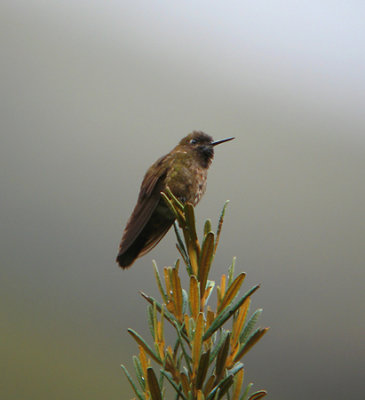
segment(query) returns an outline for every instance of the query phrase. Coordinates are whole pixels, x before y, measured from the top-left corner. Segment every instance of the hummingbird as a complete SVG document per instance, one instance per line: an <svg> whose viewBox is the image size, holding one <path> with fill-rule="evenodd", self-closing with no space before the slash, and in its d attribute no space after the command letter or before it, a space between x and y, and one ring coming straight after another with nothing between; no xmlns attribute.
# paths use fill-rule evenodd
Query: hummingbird
<svg viewBox="0 0 365 400"><path fill-rule="evenodd" d="M188 202L196 206L206 189L207 172L214 156L214 146L234 139L233 137L216 141L209 135L201 131L194 131L181 140L178 145L167 154L158 159L147 171L142 182L137 202L124 230L116 260L120 267L126 268L132 265L136 259L143 256L155 247L168 231L174 222L175 216L166 203L161 194L168 187L177 199L184 204Z"/></svg>

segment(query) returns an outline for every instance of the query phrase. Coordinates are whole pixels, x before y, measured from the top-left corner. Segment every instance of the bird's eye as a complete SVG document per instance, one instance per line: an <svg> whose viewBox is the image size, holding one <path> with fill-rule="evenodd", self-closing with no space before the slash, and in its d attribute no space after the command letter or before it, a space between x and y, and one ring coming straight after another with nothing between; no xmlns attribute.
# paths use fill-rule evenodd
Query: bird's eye
<svg viewBox="0 0 365 400"><path fill-rule="evenodd" d="M197 140L195 139L191 139L190 142L190 144L196 144L197 142Z"/></svg>

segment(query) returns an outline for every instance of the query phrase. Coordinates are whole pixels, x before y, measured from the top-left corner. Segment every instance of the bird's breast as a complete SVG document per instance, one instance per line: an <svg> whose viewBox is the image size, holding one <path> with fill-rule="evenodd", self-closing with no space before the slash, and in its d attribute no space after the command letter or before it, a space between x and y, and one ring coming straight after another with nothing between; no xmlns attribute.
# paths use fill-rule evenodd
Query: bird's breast
<svg viewBox="0 0 365 400"><path fill-rule="evenodd" d="M193 160L176 160L172 165L166 177L166 184L171 190L173 194L183 202L190 202L195 206L199 201L206 190L207 168L203 168Z"/></svg>

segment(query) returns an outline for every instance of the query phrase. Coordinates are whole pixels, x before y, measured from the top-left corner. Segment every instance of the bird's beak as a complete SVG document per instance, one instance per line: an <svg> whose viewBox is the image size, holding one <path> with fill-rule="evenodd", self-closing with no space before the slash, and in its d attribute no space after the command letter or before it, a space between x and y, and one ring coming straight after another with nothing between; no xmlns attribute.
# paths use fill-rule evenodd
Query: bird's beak
<svg viewBox="0 0 365 400"><path fill-rule="evenodd" d="M211 143L212 146L215 146L222 143L233 140L235 138L233 137L229 138L216 141Z"/></svg>

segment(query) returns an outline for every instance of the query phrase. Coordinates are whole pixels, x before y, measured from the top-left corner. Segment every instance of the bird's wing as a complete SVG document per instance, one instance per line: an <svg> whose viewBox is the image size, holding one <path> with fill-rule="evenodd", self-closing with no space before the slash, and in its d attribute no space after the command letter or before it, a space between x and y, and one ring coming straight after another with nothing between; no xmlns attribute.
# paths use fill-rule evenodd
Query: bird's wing
<svg viewBox="0 0 365 400"><path fill-rule="evenodd" d="M161 198L160 192L164 189L164 180L166 176L167 168L163 162L167 156L162 157L153 164L147 172L143 180L137 203L129 220L124 231L120 246L119 254L121 254L127 250L133 243L136 239L149 220L153 212L156 208Z"/></svg>
<svg viewBox="0 0 365 400"><path fill-rule="evenodd" d="M170 221L165 221L163 228L160 223L159 229L154 233L154 234L150 236L148 240L145 244L142 251L139 253L138 258L141 257L146 254L154 248L161 240L166 234L172 225L174 223Z"/></svg>

